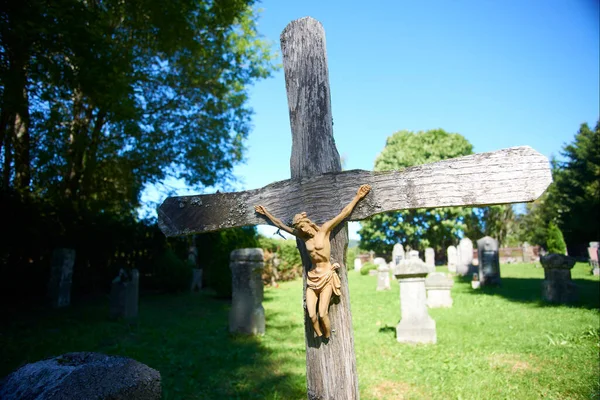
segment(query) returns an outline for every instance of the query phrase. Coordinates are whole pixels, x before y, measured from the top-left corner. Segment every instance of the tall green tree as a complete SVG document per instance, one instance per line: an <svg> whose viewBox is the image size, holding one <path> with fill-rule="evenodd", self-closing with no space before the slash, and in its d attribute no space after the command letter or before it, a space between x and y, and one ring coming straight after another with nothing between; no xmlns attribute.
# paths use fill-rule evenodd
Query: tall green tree
<svg viewBox="0 0 600 400"><path fill-rule="evenodd" d="M379 254L389 254L394 243L399 242L412 248L422 249L429 246L434 247L438 252L457 241L459 234L467 228L465 217L471 214L471 210L458 207L435 209L414 209L376 215L366 221L362 222L359 232L361 238L360 247L367 250L373 250ZM395 133L387 139L385 147L375 161L375 171L400 170L413 166L466 155L472 154L472 146L462 135L455 133L448 133L441 129L413 132L404 130Z"/></svg>
<svg viewBox="0 0 600 400"><path fill-rule="evenodd" d="M143 186L171 176L184 178L189 184L210 186L226 181L234 164L242 160L245 140L249 132L251 112L247 104L247 87L255 81L266 77L271 73L273 55L268 46L257 34L254 0L178 0L166 2L154 0L109 1L47 0L28 0L2 9L0 35L0 72L2 95L0 126L4 188L31 188L37 194L66 204L74 210L134 211ZM12 78L16 69L21 74L19 79Z"/></svg>

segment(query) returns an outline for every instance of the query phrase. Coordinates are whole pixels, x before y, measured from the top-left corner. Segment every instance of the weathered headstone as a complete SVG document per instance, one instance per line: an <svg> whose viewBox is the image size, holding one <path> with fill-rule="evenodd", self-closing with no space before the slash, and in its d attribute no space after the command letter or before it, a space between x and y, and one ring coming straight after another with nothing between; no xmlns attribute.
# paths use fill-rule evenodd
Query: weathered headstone
<svg viewBox="0 0 600 400"><path fill-rule="evenodd" d="M369 260L370 262L374 262L375 251L371 250L369 252Z"/></svg>
<svg viewBox="0 0 600 400"><path fill-rule="evenodd" d="M370 270L369 273L370 276L374 276L378 275L378 270L380 266L387 266L387 263L384 258L380 257L375 257L373 260L373 265L374 263L377 267L377 269Z"/></svg>
<svg viewBox="0 0 600 400"><path fill-rule="evenodd" d="M458 255L457 274L463 276L467 276L472 269L473 255L473 245L472 241L468 238L464 238L460 240L459 245L457 249Z"/></svg>
<svg viewBox="0 0 600 400"><path fill-rule="evenodd" d="M265 313L262 305L264 290L261 274L264 266L264 259L263 250L259 248L246 248L232 251L230 255L230 268L232 272L232 305L229 317L229 329L231 333L236 333L250 335L261 335L265 333Z"/></svg>
<svg viewBox="0 0 600 400"><path fill-rule="evenodd" d="M71 289L73 269L76 253L74 249L62 248L58 248L53 251L51 265L51 275L49 283L48 291L51 301L53 307L57 308L67 306L70 304Z"/></svg>
<svg viewBox="0 0 600 400"><path fill-rule="evenodd" d="M479 259L478 268L479 279L482 285L500 285L501 281L499 259L499 250L498 241L488 236L485 236L477 241L478 261Z"/></svg>
<svg viewBox="0 0 600 400"><path fill-rule="evenodd" d="M377 285L377 291L390 290L391 286L390 285L390 269L388 265L389 264L379 264L377 271L378 280Z"/></svg>
<svg viewBox="0 0 600 400"><path fill-rule="evenodd" d="M405 253L402 244L398 243L397 243L393 246L392 257L392 262L393 262L395 266L399 265L401 261L405 259Z"/></svg>
<svg viewBox="0 0 600 400"><path fill-rule="evenodd" d="M599 242L591 242L589 243L588 252L590 266L592 267L591 273L596 276L600 275L599 257Z"/></svg>
<svg viewBox="0 0 600 400"><path fill-rule="evenodd" d="M435 252L433 248L429 247L425 249L425 262L432 272L435 271Z"/></svg>
<svg viewBox="0 0 600 400"><path fill-rule="evenodd" d="M264 217L255 212L254 205L264 205L274 214L289 222L297 212L308 211L316 224L331 220L355 195L358 185L367 184L373 189L351 213L347 220L361 220L378 213L405 209L499 204L533 201L543 193L552 180L548 159L529 147L524 146L437 162L432 164L407 168L401 171L376 172L355 170L341 172L340 158L334 143L324 31L320 23L309 17L291 22L280 36L292 132L291 179L244 192L172 197L165 200L158 210L160 228L168 236L186 235L241 226L265 223ZM339 301L330 305L329 316L335 333L327 343L315 336L308 312L305 307L305 332L308 398L358 399L358 387L345 259L348 229L342 224L331 235L331 258L340 263L341 294ZM303 242L297 241L305 269L304 279L312 266Z"/></svg>
<svg viewBox="0 0 600 400"><path fill-rule="evenodd" d="M110 314L111 318L135 319L138 315L139 293L139 271L136 269L131 270L121 269L118 276L113 281L111 286L110 301Z"/></svg>
<svg viewBox="0 0 600 400"><path fill-rule="evenodd" d="M83 352L81 353L71 353L25 365L9 375L0 382L0 398L4 400L40 399L82 400L86 399L109 400L161 400L161 377L159 372L132 359L118 356L111 356L98 353Z"/></svg>
<svg viewBox="0 0 600 400"><path fill-rule="evenodd" d="M409 253L409 260L420 260L419 253L419 251L417 250L410 250Z"/></svg>
<svg viewBox="0 0 600 400"><path fill-rule="evenodd" d="M452 273L456 273L457 269L457 250L455 246L449 246L447 249L447 257L448 271Z"/></svg>
<svg viewBox="0 0 600 400"><path fill-rule="evenodd" d="M362 262L360 258L355 258L354 261L354 270L359 273L362 267Z"/></svg>
<svg viewBox="0 0 600 400"><path fill-rule="evenodd" d="M575 264L576 260L574 258L560 254L554 254L552 253L540 258L541 263L544 269L544 273L545 277L542 283L542 296L545 301L553 303L572 303L578 301L578 292L577 287L571 278L571 270Z"/></svg>
<svg viewBox="0 0 600 400"><path fill-rule="evenodd" d="M425 281L425 285L427 292L427 304L429 308L452 308L453 302L451 295L451 289L454 284L454 282L452 278L443 273L435 272L427 275Z"/></svg>
<svg viewBox="0 0 600 400"><path fill-rule="evenodd" d="M191 286L190 290L193 292L194 291L198 291L202 289L202 274L203 270L199 268L194 268L192 271L192 275Z"/></svg>
<svg viewBox="0 0 600 400"><path fill-rule="evenodd" d="M397 342L410 343L436 343L437 339L436 332L436 322L428 315L425 281L426 276L429 272L428 268L422 260L416 259L411 259L395 271L395 277L399 280L400 290L401 320L396 329L397 337Z"/></svg>
<svg viewBox="0 0 600 400"><path fill-rule="evenodd" d="M523 261L525 263L531 263L533 260L533 249L531 245L527 242L522 243Z"/></svg>

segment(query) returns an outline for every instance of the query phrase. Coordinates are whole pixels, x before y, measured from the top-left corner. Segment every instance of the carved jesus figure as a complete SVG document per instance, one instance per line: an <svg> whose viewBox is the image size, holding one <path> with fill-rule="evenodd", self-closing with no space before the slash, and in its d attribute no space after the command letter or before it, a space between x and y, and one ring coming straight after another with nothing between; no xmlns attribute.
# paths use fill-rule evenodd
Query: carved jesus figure
<svg viewBox="0 0 600 400"><path fill-rule="evenodd" d="M328 313L328 309L332 294L341 295L340 289L341 285L339 275L334 271L340 267L338 263L331 263L330 257L331 255L330 234L335 227L351 214L358 201L366 196L372 188L368 185L362 185L354 198L336 217L319 226L312 222L307 216L306 212L294 215L292 227L287 226L279 219L270 214L264 206L260 205L255 206L256 212L265 216L277 227L295 236L304 242L312 263L312 268L307 274L306 306L315 332L318 336L330 337L331 328Z"/></svg>

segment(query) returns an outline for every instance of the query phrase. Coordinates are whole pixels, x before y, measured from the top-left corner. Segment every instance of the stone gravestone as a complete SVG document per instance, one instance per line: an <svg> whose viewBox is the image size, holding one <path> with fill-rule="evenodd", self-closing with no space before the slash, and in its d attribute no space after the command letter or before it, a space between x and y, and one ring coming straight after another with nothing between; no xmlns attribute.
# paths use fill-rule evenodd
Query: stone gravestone
<svg viewBox="0 0 600 400"><path fill-rule="evenodd" d="M388 290L390 290L391 286L390 285L390 270L389 265L384 263L385 264L379 264L377 271L378 280L377 285L377 291Z"/></svg>
<svg viewBox="0 0 600 400"><path fill-rule="evenodd" d="M403 259L404 261L405 255L404 249L402 245L403 244L397 243L393 246L392 257L392 261L394 264L394 266L398 266Z"/></svg>
<svg viewBox="0 0 600 400"><path fill-rule="evenodd" d="M395 277L399 280L400 290L401 320L396 329L397 337L397 342L410 343L436 343L437 339L436 332L436 322L428 315L425 281L425 277L429 273L429 269L422 260L416 259L410 259L407 263L403 263L395 272Z"/></svg>
<svg viewBox="0 0 600 400"><path fill-rule="evenodd" d="M528 242L524 242L522 245L523 258L523 262L526 263L531 263L533 258L533 251L532 247Z"/></svg>
<svg viewBox="0 0 600 400"><path fill-rule="evenodd" d="M372 276L374 276L378 274L378 270L380 266L384 266L387 267L387 263L384 258L380 257L375 257L373 260L373 265L374 263L377 267L377 269L371 270L369 271L369 275Z"/></svg>
<svg viewBox="0 0 600 400"><path fill-rule="evenodd" d="M250 335L261 335L265 333L265 316L264 309L262 305L264 289L261 275L264 265L264 259L263 250L259 248L247 248L232 251L230 257L230 268L232 272L232 304L229 319L229 329L231 333L236 333Z"/></svg>
<svg viewBox="0 0 600 400"><path fill-rule="evenodd" d="M359 273L362 267L362 262L360 258L355 258L354 261L354 270Z"/></svg>
<svg viewBox="0 0 600 400"><path fill-rule="evenodd" d="M67 306L70 304L72 277L76 251L74 249L58 248L53 251L51 266L51 274L48 291L51 301L53 307L57 308Z"/></svg>
<svg viewBox="0 0 600 400"><path fill-rule="evenodd" d="M419 253L419 251L417 250L410 250L409 253L409 260L420 260Z"/></svg>
<svg viewBox="0 0 600 400"><path fill-rule="evenodd" d="M169 237L265 223L265 219L255 212L254 206L260 204L289 222L297 212L308 211L316 224L331 220L355 196L357 188L364 183L370 185L372 190L351 213L347 219L353 221L362 220L379 213L406 209L499 204L529 202L539 197L552 181L548 158L526 146L446 160L396 171L378 172L355 170L342 172L339 154L334 142L324 30L321 23L309 17L290 22L281 35L281 43L292 134L291 179L271 184L259 189L235 193L170 197L158 208L159 228ZM329 315L335 334L327 343L315 336L308 312L305 307L306 378L309 398L358 399L358 384L345 260L347 230L344 222L331 235L331 258L340 263L341 297L330 305ZM312 266L303 242L297 241L304 265L304 279Z"/></svg>
<svg viewBox="0 0 600 400"><path fill-rule="evenodd" d="M473 256L473 245L472 241L468 238L464 238L460 240L459 245L457 250L458 254L458 262L456 271L458 275L464 276L468 275L472 268Z"/></svg>
<svg viewBox="0 0 600 400"><path fill-rule="evenodd" d="M0 381L0 399L7 400L42 399L81 400L85 399L106 400L161 400L161 377L159 372L130 358L87 352L80 353L69 353L23 366Z"/></svg>
<svg viewBox="0 0 600 400"><path fill-rule="evenodd" d="M138 315L139 293L139 272L137 269L129 270L121 269L118 276L113 281L111 286L110 301L110 317L114 318L135 319Z"/></svg>
<svg viewBox="0 0 600 400"><path fill-rule="evenodd" d="M454 282L452 278L443 273L437 272L429 274L425 280L425 285L427 292L427 304L429 308L452 308L453 302L451 295L451 289L454 284Z"/></svg>
<svg viewBox="0 0 600 400"><path fill-rule="evenodd" d="M588 248L589 262L592 268L592 274L596 276L600 275L599 256L599 242L590 242L589 245L590 247Z"/></svg>
<svg viewBox="0 0 600 400"><path fill-rule="evenodd" d="M544 269L544 280L542 283L542 296L545 301L553 303L559 303L564 304L576 302L578 299L578 292L577 287L571 278L571 270L575 264L575 259L571 257L560 254L555 254L551 253L540 258L541 263Z"/></svg>
<svg viewBox="0 0 600 400"><path fill-rule="evenodd" d="M485 236L477 241L478 257L479 262L478 265L478 274L481 285L500 285L501 281L499 259L499 250L498 241L488 236Z"/></svg>
<svg viewBox="0 0 600 400"><path fill-rule="evenodd" d="M190 290L192 291L199 291L202 287L202 269L198 267L197 259L198 255L198 252L195 240L196 236L193 236L192 243L188 251L188 262L192 267L192 278Z"/></svg>
<svg viewBox="0 0 600 400"><path fill-rule="evenodd" d="M435 271L435 252L433 248L429 247L425 249L425 261L430 270Z"/></svg>
<svg viewBox="0 0 600 400"><path fill-rule="evenodd" d="M448 271L452 273L456 273L457 269L457 250L455 246L449 246L447 249L447 255Z"/></svg>

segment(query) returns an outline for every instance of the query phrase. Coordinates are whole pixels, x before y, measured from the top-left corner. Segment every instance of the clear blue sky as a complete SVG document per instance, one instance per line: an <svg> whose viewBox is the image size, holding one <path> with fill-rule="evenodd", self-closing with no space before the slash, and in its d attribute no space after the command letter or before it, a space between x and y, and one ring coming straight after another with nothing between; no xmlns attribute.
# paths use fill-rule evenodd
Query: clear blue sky
<svg viewBox="0 0 600 400"><path fill-rule="evenodd" d="M279 35L290 21L309 15L322 23L326 33L335 139L338 150L345 161L344 168L371 170L388 137L395 132L404 129L416 131L437 128L461 134L471 142L476 153L527 144L547 156L558 155L563 145L571 141L581 123L595 124L600 115L599 94L599 0L501 0L374 1L370 4L354 1L303 1L297 2L265 0L258 6L263 10L259 22L259 31L279 51ZM288 179L291 137L283 71L279 71L270 79L258 83L250 90L250 105L254 109L253 128L247 143L246 163L235 167L234 174L241 180L236 189L254 189L279 180ZM354 224L351 228L351 237L356 238Z"/></svg>

